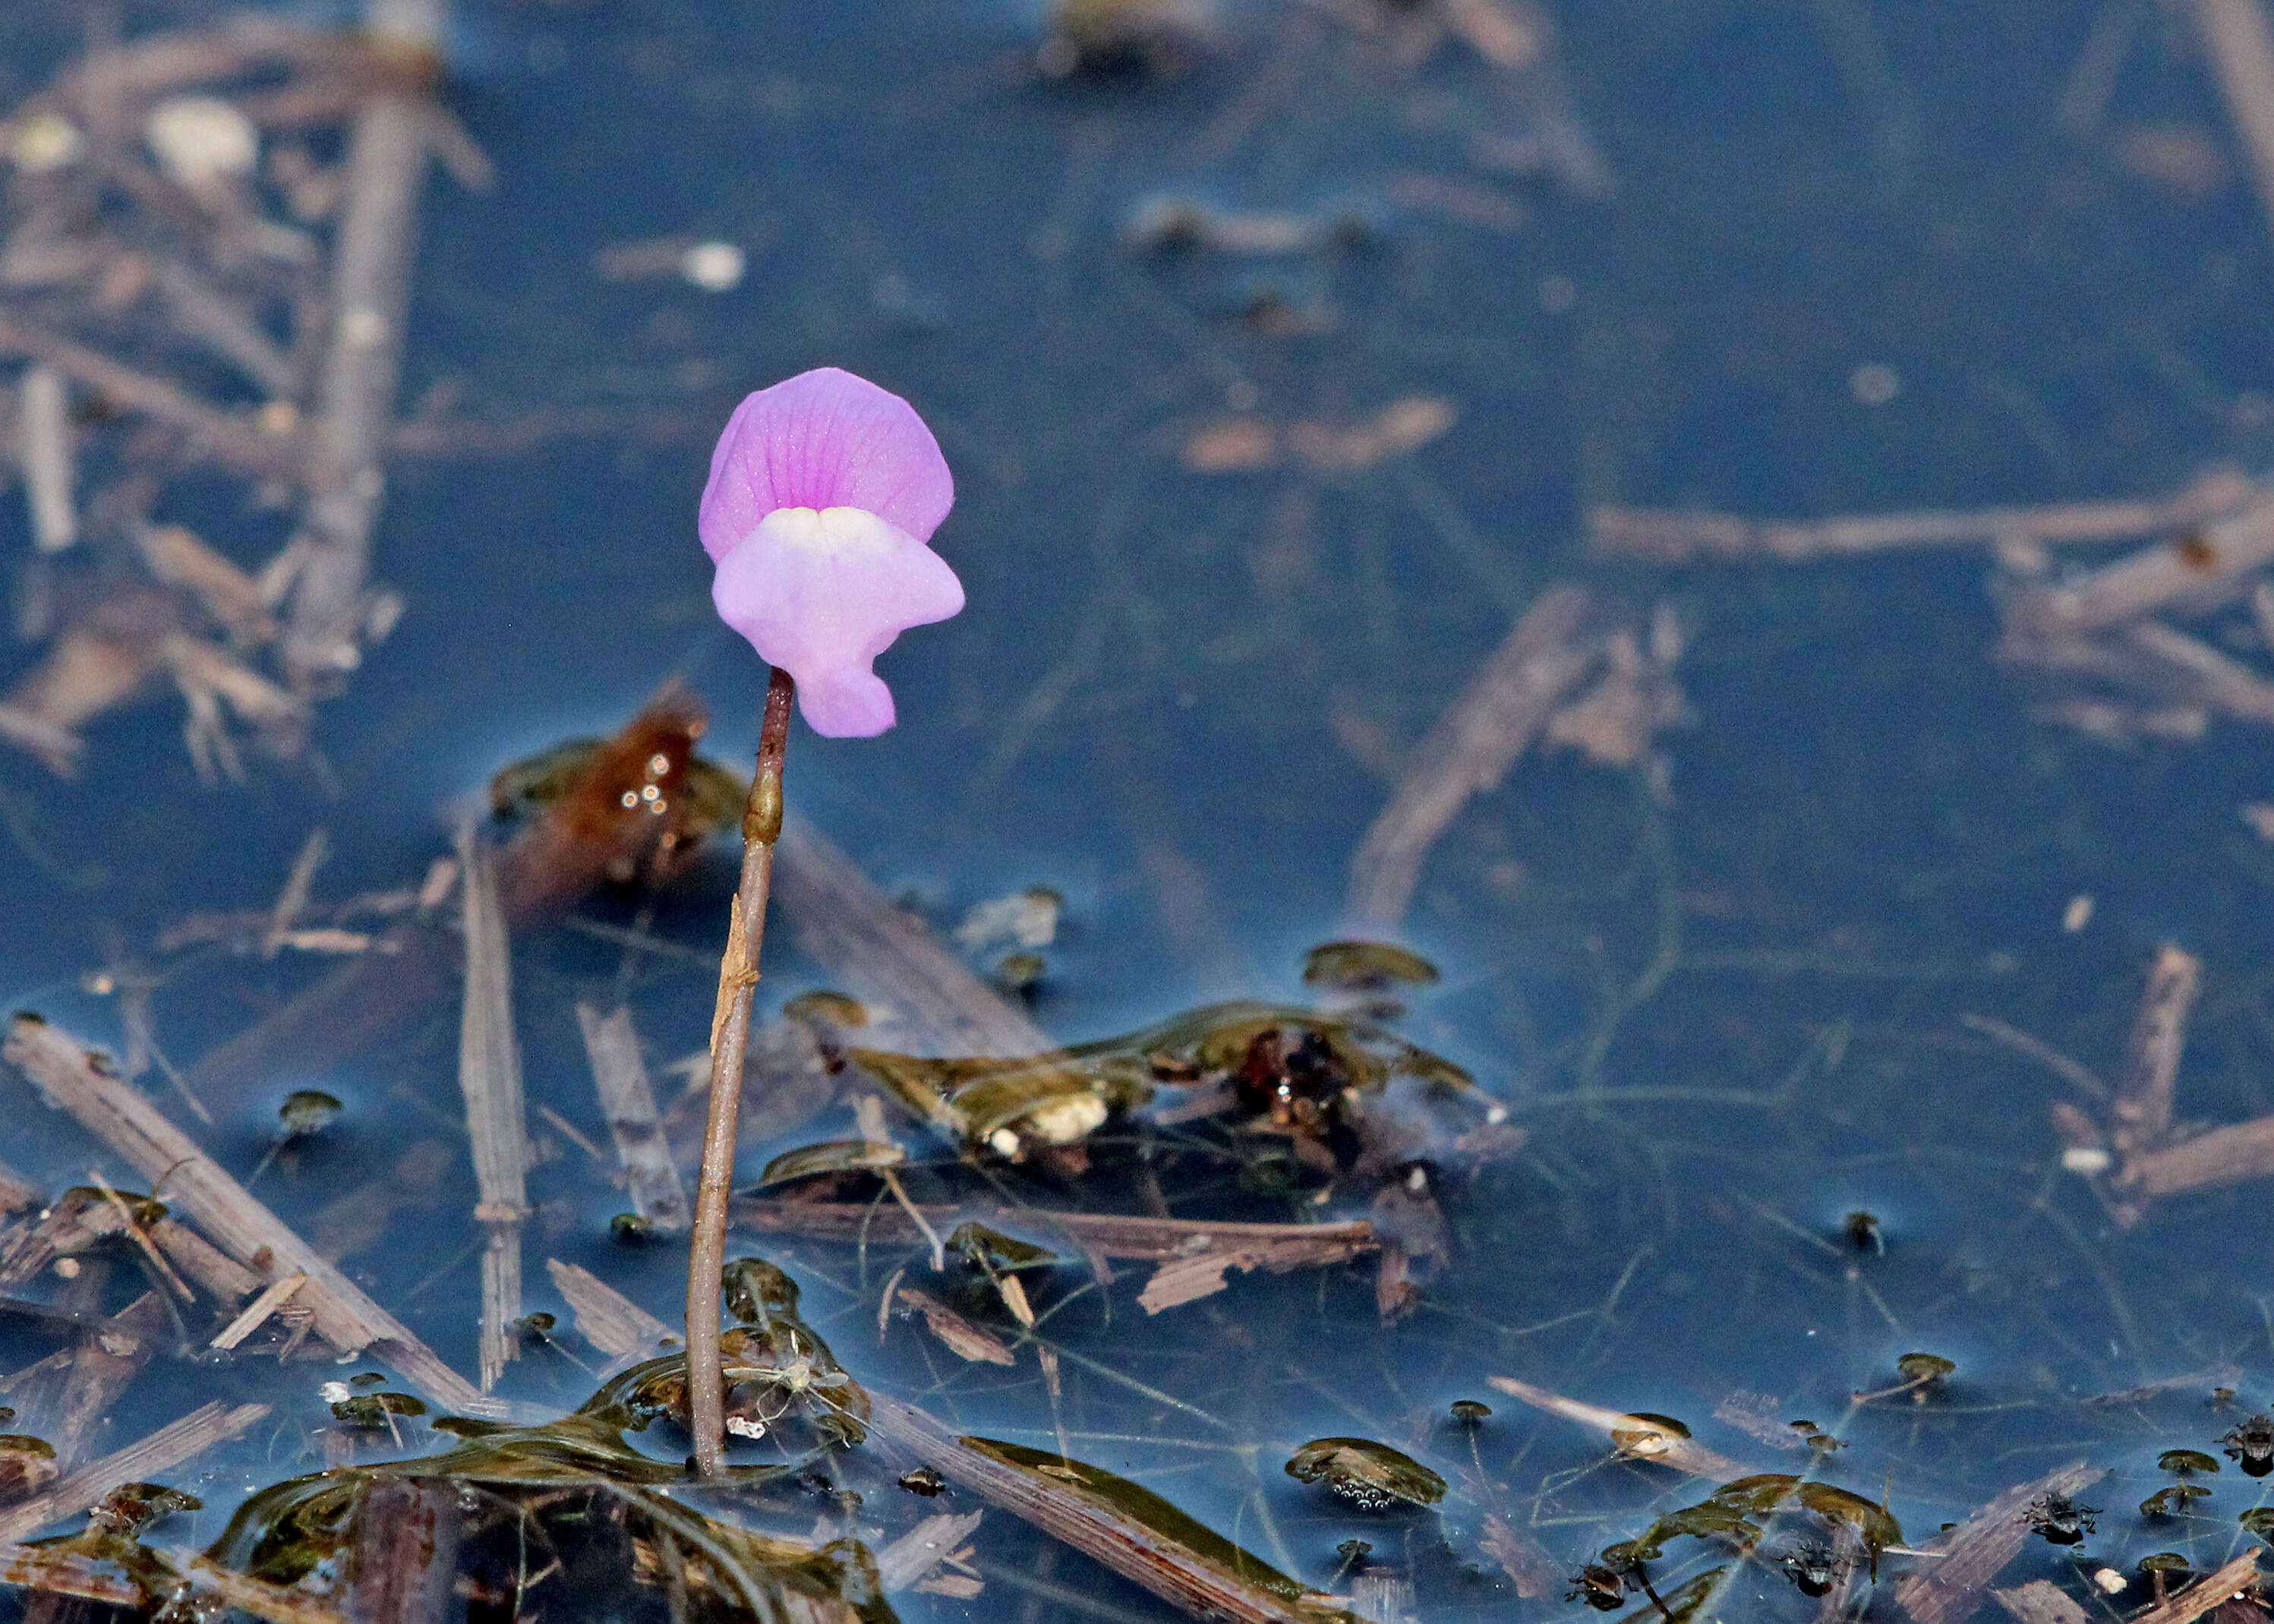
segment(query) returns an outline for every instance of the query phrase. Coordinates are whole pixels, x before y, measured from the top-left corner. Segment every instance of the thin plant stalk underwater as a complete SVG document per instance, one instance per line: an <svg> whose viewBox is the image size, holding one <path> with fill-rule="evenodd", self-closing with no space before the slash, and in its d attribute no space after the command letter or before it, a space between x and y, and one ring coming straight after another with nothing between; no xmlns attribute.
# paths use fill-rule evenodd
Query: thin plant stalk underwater
<svg viewBox="0 0 2274 1624"><path fill-rule="evenodd" d="M719 613L772 667L755 771L743 816L744 856L713 1011L707 1120L691 1236L686 1316L689 1417L698 1475L712 1478L722 1470L725 1394L720 1342L720 1294L742 1083L773 855L782 820L782 775L792 700L817 733L828 738L874 737L896 724L896 704L872 663L906 628L952 618L966 601L960 580L928 543L953 503L953 480L934 437L907 401L839 368L817 368L749 395L735 410L718 442L698 511L698 534L716 568L712 597Z"/></svg>

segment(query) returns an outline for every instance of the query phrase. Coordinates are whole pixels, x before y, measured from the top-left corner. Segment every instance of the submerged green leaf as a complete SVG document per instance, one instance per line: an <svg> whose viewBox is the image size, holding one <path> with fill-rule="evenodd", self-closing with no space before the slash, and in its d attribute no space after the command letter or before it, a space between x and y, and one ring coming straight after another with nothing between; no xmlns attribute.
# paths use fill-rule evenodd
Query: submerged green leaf
<svg viewBox="0 0 2274 1624"><path fill-rule="evenodd" d="M862 1139L825 1141L786 1152L770 1160L752 1189L759 1190L814 1176L896 1167L907 1160L905 1149L895 1144Z"/></svg>
<svg viewBox="0 0 2274 1624"><path fill-rule="evenodd" d="M1385 1510L1399 1506L1433 1507L1442 1499L1448 1485L1442 1477L1402 1452L1374 1440L1344 1436L1316 1440L1302 1447L1285 1462L1284 1470L1300 1482L1322 1482L1332 1492L1366 1510Z"/></svg>
<svg viewBox="0 0 2274 1624"><path fill-rule="evenodd" d="M1043 1246L1011 1237L975 1221L966 1221L951 1233L945 1244L947 1252L959 1255L973 1266L998 1272L1005 1272L1059 1262L1058 1254Z"/></svg>
<svg viewBox="0 0 2274 1624"><path fill-rule="evenodd" d="M2185 1510L2189 1500L2210 1496L2212 1491L2204 1485L2184 1482L2168 1485L2157 1491L2140 1502L2139 1509L2142 1517L2161 1518L2177 1515Z"/></svg>
<svg viewBox="0 0 2274 1624"><path fill-rule="evenodd" d="M1133 1521L1188 1557L1245 1584L1259 1587L1299 1605L1309 1601L1310 1590L1234 1544L1149 1490L1101 1469L1046 1451L979 1437L965 1437L964 1444L1035 1476L1054 1494L1076 1493Z"/></svg>
<svg viewBox="0 0 2274 1624"><path fill-rule="evenodd" d="M2157 1465L2159 1470L2179 1475L2192 1473L2217 1474L2223 1469L2216 1458L2202 1451L2182 1447L2165 1450L2157 1458Z"/></svg>
<svg viewBox="0 0 2274 1624"><path fill-rule="evenodd" d="M286 1096L278 1112L280 1122L288 1135L297 1137L316 1133L328 1126L344 1109L336 1097L320 1090L305 1089L292 1092Z"/></svg>
<svg viewBox="0 0 2274 1624"><path fill-rule="evenodd" d="M1329 942L1311 949L1306 956L1302 979L1305 984L1337 989L1370 990L1395 983L1422 985L1436 982L1440 975L1433 963L1405 949L1384 943L1353 940Z"/></svg>

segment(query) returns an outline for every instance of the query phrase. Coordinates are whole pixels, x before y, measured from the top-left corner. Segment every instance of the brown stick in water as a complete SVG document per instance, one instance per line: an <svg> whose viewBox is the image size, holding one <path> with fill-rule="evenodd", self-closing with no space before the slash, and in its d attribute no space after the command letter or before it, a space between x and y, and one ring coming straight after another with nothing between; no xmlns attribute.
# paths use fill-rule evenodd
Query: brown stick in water
<svg viewBox="0 0 2274 1624"><path fill-rule="evenodd" d="M45 1094L163 1192L163 1199L188 1213L232 1255L271 1281L297 1271L310 1277L298 1299L314 1312L317 1332L343 1353L375 1346L432 1399L471 1415L494 1414L496 1406L236 1182L196 1144L131 1087L98 1070L84 1049L65 1033L34 1016L19 1014L12 1019L0 1057L26 1071Z"/></svg>
<svg viewBox="0 0 2274 1624"><path fill-rule="evenodd" d="M1428 852L1472 794L1495 786L1600 657L1597 643L1579 635L1593 599L1577 586L1559 585L1542 592L1418 745L1391 801L1367 831L1352 859L1348 912L1355 926L1381 929L1395 927L1407 910Z"/></svg>

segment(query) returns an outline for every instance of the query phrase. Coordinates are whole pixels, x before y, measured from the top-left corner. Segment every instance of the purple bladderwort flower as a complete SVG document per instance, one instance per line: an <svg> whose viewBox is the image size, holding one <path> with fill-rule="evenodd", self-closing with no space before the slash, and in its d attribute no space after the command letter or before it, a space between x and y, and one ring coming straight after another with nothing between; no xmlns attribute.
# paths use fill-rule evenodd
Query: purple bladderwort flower
<svg viewBox="0 0 2274 1624"><path fill-rule="evenodd" d="M718 444L699 509L698 533L717 568L712 596L721 619L795 680L801 710L816 732L826 737L872 737L895 724L894 700L871 664L905 628L948 619L965 605L963 589L950 567L926 544L954 500L953 478L933 436L907 401L839 368L809 371L748 396L734 411Z"/></svg>

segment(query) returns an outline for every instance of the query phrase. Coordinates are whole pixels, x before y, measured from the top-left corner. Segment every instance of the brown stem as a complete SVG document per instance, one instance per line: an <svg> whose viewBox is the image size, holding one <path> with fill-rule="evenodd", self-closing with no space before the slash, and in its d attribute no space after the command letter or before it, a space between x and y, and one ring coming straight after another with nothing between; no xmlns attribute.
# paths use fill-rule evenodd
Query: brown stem
<svg viewBox="0 0 2274 1624"><path fill-rule="evenodd" d="M739 890L732 906L728 940L722 959L710 1044L709 1106L693 1224L687 1299L686 1334L690 1418L698 1474L714 1477L721 1470L724 1399L719 1306L728 1206L736 1146L741 1087L774 852L782 821L782 771L794 682L779 666L772 672L752 785L743 815L745 850Z"/></svg>

